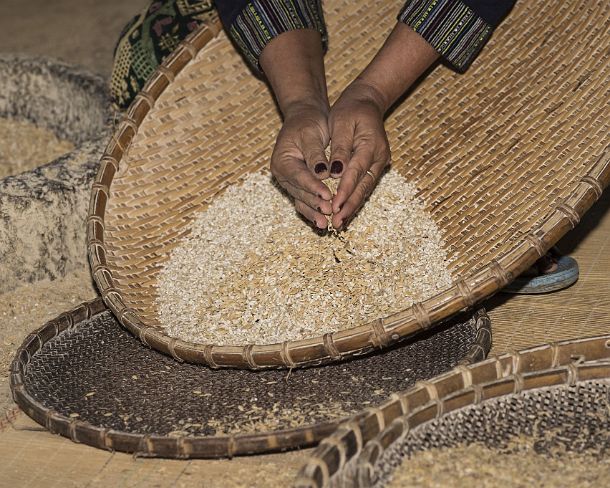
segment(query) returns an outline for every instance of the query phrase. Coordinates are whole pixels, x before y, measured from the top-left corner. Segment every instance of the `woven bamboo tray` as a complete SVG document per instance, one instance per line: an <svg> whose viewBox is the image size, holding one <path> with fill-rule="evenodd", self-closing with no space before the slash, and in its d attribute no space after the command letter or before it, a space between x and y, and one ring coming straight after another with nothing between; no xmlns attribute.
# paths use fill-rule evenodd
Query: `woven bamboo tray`
<svg viewBox="0 0 610 488"><path fill-rule="evenodd" d="M131 106L106 149L92 193L88 226L88 248L93 275L104 299L123 325L148 345L179 360L217 367L260 368L297 366L334 360L387 346L423 330L495 293L517 276L576 225L610 181L610 58L607 50L610 4L604 0L553 2L535 0L518 3L471 69L463 76L439 66L391 113L386 122L395 168L418 186L419 194L443 234L451 262L454 285L425 302L359 326L318 337L284 343L229 346L190 343L167 336L159 326L155 304L157 274L188 230L189 223L220 191L267 165L281 121L267 86L253 77L216 22L202 27L181 44L152 77ZM385 0L371 9L370 2L339 0L324 5L331 39L326 62L331 102L382 45L402 2Z"/></svg>
<svg viewBox="0 0 610 488"><path fill-rule="evenodd" d="M299 473L295 486L299 488L344 487L375 487L389 472L384 455L397 448L410 453L432 447L450 447L461 443L479 441L491 447L504 445L512 436L522 433L539 434L541 429L561 428L562 415L569 409L576 421L588 418L585 414L600 397L608 400L610 393L610 335L550 344L492 358L474 365L461 367L395 395L378 407L360 413L321 443ZM610 443L610 426L606 411L606 420L600 419L591 432L591 441ZM580 433L575 430L557 433L555 441L565 443Z"/></svg>
<svg viewBox="0 0 610 488"><path fill-rule="evenodd" d="M289 372L275 369L266 371L232 370L215 371L196 365L177 362L147 347L123 329L100 298L59 316L25 339L11 367L11 387L15 401L28 415L51 431L98 448L136 453L140 455L185 458L222 457L284 450L314 445L365 405L377 405L390 391L397 391L450 369L454 366L484 359L491 346L490 320L482 309L462 322L454 322L384 352L318 368L304 368Z"/></svg>

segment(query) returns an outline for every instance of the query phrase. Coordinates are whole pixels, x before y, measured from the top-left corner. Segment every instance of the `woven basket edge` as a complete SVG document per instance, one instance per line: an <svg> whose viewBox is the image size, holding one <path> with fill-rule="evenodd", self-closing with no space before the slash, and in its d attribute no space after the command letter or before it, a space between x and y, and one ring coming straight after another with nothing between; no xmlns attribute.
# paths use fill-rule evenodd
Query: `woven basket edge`
<svg viewBox="0 0 610 488"><path fill-rule="evenodd" d="M461 278L444 291L407 309L356 327L316 337L276 344L219 345L190 343L170 338L159 329L143 322L136 313L125 304L120 292L113 284L112 273L107 265L105 257L107 251L103 237L105 208L110 194L110 186L123 156L143 119L154 102L186 64L211 40L219 33L218 24L203 25L180 44L151 77L140 97L135 100L128 112L129 116L119 124L101 159L101 166L92 189L87 229L87 249L93 276L106 304L118 318L121 324L150 346L176 359L217 368L243 368L247 369L288 368L321 364L367 353L374 349L386 347L437 325L441 321L471 308L499 290L531 265L564 235L576 226L584 214L601 196L603 189L610 184L610 145L606 147L594 166L584 177L566 200L558 203L539 227L526 236L508 252L467 276ZM141 109L145 99L149 109Z"/></svg>
<svg viewBox="0 0 610 488"><path fill-rule="evenodd" d="M488 358L482 362L467 366L460 366L428 381L419 383L401 393L394 394L382 404L369 410L367 415L358 419L354 417L344 424L319 445L300 469L294 484L295 488L321 488L329 486L331 478L347 464L364 456L361 475L366 479L368 468L388 446L384 444L406 434L411 429L456 410L514 393L564 384L570 385L600 377L610 379L610 334L539 345L516 352ZM477 369L486 369L488 374L481 376L482 382L473 381L473 372ZM532 355L543 357L542 365L535 365L530 356L528 361L523 359ZM589 356L582 354L583 348L592 351ZM337 450L329 456L328 448ZM335 460L331 466L325 459ZM358 438L358 446L353 442Z"/></svg>
<svg viewBox="0 0 610 488"><path fill-rule="evenodd" d="M25 388L23 379L29 359L48 342L67 329L74 327L79 323L109 310L105 305L102 298L98 297L61 314L45 323L26 337L18 349L10 367L10 386L14 401L29 416L50 431L67 437L76 442L111 451L117 450L133 453L138 456L151 457L194 458L230 458L234 456L278 452L294 449L311 447L330 434L340 425L349 419L345 418L298 428L279 431L211 437L169 436L153 436L141 434L135 434L100 428L75 418L69 418L45 407L30 395ZM481 349L489 350L487 342L478 333L465 358L471 358ZM481 310L470 321L475 321L477 331L486 329L490 323L487 314Z"/></svg>

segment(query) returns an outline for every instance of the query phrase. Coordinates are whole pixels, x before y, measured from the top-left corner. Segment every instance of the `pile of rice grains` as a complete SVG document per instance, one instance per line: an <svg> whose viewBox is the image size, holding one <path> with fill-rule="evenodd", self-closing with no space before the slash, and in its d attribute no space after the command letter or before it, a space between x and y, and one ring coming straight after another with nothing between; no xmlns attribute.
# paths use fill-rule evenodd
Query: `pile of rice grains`
<svg viewBox="0 0 610 488"><path fill-rule="evenodd" d="M357 326L406 308L437 293L452 283L439 230L416 196L416 188L397 172L390 169L381 179L368 201L346 229L340 232L318 232L297 216L291 198L282 191L267 173L250 174L241 185L232 185L192 222L189 235L174 249L159 275L157 305L160 322L168 335L190 342L226 345L262 344L302 339Z"/></svg>
<svg viewBox="0 0 610 488"><path fill-rule="evenodd" d="M49 162L75 148L71 142L60 139L49 129L37 126L30 122L0 117L0 178L15 175L35 168Z"/></svg>

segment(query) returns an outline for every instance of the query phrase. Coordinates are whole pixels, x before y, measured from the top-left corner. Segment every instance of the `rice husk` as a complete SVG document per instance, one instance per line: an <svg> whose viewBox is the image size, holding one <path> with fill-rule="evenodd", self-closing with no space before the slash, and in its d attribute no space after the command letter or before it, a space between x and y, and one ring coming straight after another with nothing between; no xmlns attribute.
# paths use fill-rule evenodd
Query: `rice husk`
<svg viewBox="0 0 610 488"><path fill-rule="evenodd" d="M328 178L323 181L324 183L330 191L333 197L336 195L340 180L341 179L335 178ZM337 230L333 226L332 222L333 214L331 214L326 216L327 220L327 231L333 233L337 234ZM332 203L332 198L331 201Z"/></svg>
<svg viewBox="0 0 610 488"><path fill-rule="evenodd" d="M250 404L247 419L242 418L230 424L223 420L210 419L207 424L216 430L216 436L244 434L253 434L279 430L300 428L312 423L312 418L330 420L334 420L346 417L351 413L345 410L342 402L334 402L330 404L308 404L300 405L295 398L295 405L291 408L281 408L276 404L269 410Z"/></svg>
<svg viewBox="0 0 610 488"><path fill-rule="evenodd" d="M35 168L49 162L74 149L74 145L68 141L60 139L49 129L37 126L29 121L23 121L0 117L0 178L18 174Z"/></svg>
<svg viewBox="0 0 610 488"><path fill-rule="evenodd" d="M610 457L600 457L594 452L588 451L580 452L556 451L550 455L536 452L536 443L532 437L519 436L512 440L505 449L491 449L479 443L443 449L435 449L419 452L404 461L396 470L386 488L422 487L459 488L466 486L476 486L482 488L495 488L499 486L510 488L538 486L561 487L594 487L603 486L610 477Z"/></svg>
<svg viewBox="0 0 610 488"><path fill-rule="evenodd" d="M242 184L230 187L193 220L188 236L173 250L158 277L157 304L161 325L170 336L197 343L231 344L268 343L302 339L356 326L406 308L439 292L452 282L440 233L430 216L415 196L417 189L396 171L390 171L383 176L374 192L347 229L341 232L318 232L296 215L291 198L279 189L267 173L250 174Z"/></svg>

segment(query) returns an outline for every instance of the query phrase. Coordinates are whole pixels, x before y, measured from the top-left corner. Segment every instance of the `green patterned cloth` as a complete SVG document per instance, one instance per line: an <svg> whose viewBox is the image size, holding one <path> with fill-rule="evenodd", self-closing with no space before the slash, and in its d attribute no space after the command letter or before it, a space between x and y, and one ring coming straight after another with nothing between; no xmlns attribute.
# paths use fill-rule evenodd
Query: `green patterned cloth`
<svg viewBox="0 0 610 488"><path fill-rule="evenodd" d="M162 0L153 2L145 10L131 20L122 31L114 52L114 64L110 82L110 89L113 100L119 109L123 110L127 108L135 96L165 57L172 52L179 43L183 39L203 22L215 15L213 0Z"/></svg>

